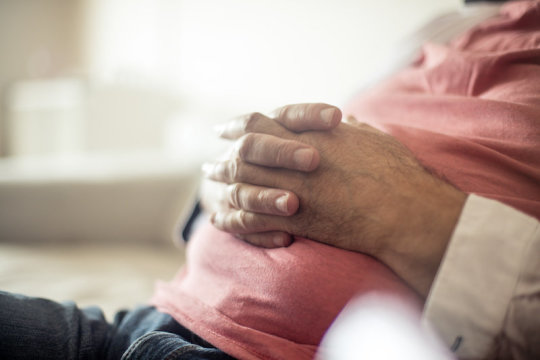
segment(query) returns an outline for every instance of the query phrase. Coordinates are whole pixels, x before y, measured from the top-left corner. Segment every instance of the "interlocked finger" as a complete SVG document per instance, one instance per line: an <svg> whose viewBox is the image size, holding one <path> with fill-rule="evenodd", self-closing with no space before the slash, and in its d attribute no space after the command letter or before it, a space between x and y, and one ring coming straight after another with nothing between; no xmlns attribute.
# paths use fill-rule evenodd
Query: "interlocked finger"
<svg viewBox="0 0 540 360"><path fill-rule="evenodd" d="M342 113L340 109L334 106L322 103L306 103L289 105L276 109L273 113L273 119L260 113L256 112L241 116L232 120L225 124L216 127L219 133L222 138L234 140L239 138L248 133L262 133L276 136L286 138L290 136L290 132L300 132L316 130L330 130L336 127L342 119Z"/></svg>
<svg viewBox="0 0 540 360"><path fill-rule="evenodd" d="M237 158L229 160L212 163L205 163L202 168L205 177L208 179L228 184L240 183L244 183L277 189L282 189L291 190L296 189L304 182L304 173L288 170L268 168L251 164Z"/></svg>
<svg viewBox="0 0 540 360"><path fill-rule="evenodd" d="M285 140L278 137L265 134L247 134L242 137L236 142L235 147L238 157L247 162L257 165L303 171L311 171L317 168L320 160L318 151L313 147L304 143L292 140Z"/></svg>
<svg viewBox="0 0 540 360"><path fill-rule="evenodd" d="M292 242L292 236L286 233L282 232L274 231L269 231L271 232L266 232L250 234L239 234L235 235L237 238L252 244L253 245L266 248L273 248L284 247L289 246Z"/></svg>
<svg viewBox="0 0 540 360"><path fill-rule="evenodd" d="M294 214L298 209L299 201L295 194L289 191L267 188L248 184L236 183L227 186L227 197L229 204L232 208L258 213L273 215L277 215L288 216Z"/></svg>
<svg viewBox="0 0 540 360"><path fill-rule="evenodd" d="M210 219L212 224L219 229L223 231L235 234L243 235L275 231L283 231L287 217L260 214L249 212L242 210L232 210L225 212L219 212L212 214Z"/></svg>
<svg viewBox="0 0 540 360"><path fill-rule="evenodd" d="M315 130L329 130L337 126L341 120L342 114L340 109L334 106L322 103L308 103L306 104L294 104L281 107L274 111L275 116L275 120L289 130L295 132L301 132Z"/></svg>

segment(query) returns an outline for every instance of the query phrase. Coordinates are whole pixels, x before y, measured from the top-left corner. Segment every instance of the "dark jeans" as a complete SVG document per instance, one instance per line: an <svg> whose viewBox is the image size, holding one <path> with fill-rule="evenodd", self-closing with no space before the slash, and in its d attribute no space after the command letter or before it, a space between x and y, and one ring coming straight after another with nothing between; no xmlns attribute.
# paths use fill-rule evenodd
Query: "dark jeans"
<svg viewBox="0 0 540 360"><path fill-rule="evenodd" d="M200 360L205 359L219 360L232 358L203 340L179 324L171 317L149 306L137 308L131 311L122 311L117 313L113 323L108 323L100 309L95 307L80 309L72 302L59 303L44 299L12 294L0 291L0 359L165 359L169 360L180 359Z"/></svg>

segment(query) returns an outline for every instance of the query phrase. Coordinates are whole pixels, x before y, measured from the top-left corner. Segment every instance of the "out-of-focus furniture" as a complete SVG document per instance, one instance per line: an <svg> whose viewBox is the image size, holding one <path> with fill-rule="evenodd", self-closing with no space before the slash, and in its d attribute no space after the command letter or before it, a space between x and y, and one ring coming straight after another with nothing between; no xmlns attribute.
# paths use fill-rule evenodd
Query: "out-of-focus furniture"
<svg viewBox="0 0 540 360"><path fill-rule="evenodd" d="M7 158L0 160L0 241L50 243L54 242L81 243L170 243L182 214L190 205L198 184L198 170L186 160L168 158L161 154L140 152L122 155L85 155L66 157Z"/></svg>
<svg viewBox="0 0 540 360"><path fill-rule="evenodd" d="M74 300L84 306L98 304L110 315L119 308L129 307L148 300L152 292L155 279L170 279L184 261L182 246L173 244L184 213L189 211L198 185L198 169L187 161L170 158L154 153L133 153L124 155L92 155L65 157L45 157L0 159L0 289L59 300Z"/></svg>

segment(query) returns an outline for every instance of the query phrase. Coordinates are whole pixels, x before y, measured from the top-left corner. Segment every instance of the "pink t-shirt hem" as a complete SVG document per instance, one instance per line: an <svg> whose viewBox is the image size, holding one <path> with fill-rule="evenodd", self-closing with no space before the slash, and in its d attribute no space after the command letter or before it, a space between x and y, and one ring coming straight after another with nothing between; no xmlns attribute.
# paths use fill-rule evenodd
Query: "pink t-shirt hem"
<svg viewBox="0 0 540 360"><path fill-rule="evenodd" d="M299 344L281 337L262 332L242 325L199 300L165 282L157 282L156 291L150 303L160 311L170 314L181 324L200 336L213 345L233 357L248 360L275 360L287 358L301 359L313 359L317 350L317 345ZM259 350L272 348L272 355ZM242 338L242 343L232 340ZM182 304L181 308L176 304Z"/></svg>

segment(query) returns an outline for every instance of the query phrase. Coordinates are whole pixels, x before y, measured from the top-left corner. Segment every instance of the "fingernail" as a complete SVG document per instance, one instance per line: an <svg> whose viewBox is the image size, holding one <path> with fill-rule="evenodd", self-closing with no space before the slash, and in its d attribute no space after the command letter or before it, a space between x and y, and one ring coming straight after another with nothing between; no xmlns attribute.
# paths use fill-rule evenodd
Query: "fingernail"
<svg viewBox="0 0 540 360"><path fill-rule="evenodd" d="M288 203L289 195L287 194L285 194L276 199L275 204L276 208L280 211L285 214L288 214Z"/></svg>
<svg viewBox="0 0 540 360"><path fill-rule="evenodd" d="M313 151L309 149L300 149L295 151L293 156L295 164L299 167L300 170L307 170L311 168L311 166L313 159Z"/></svg>
<svg viewBox="0 0 540 360"><path fill-rule="evenodd" d="M332 108L326 108L320 112L320 116L323 121L324 121L326 125L331 126L333 122L334 114L335 116L336 109Z"/></svg>

